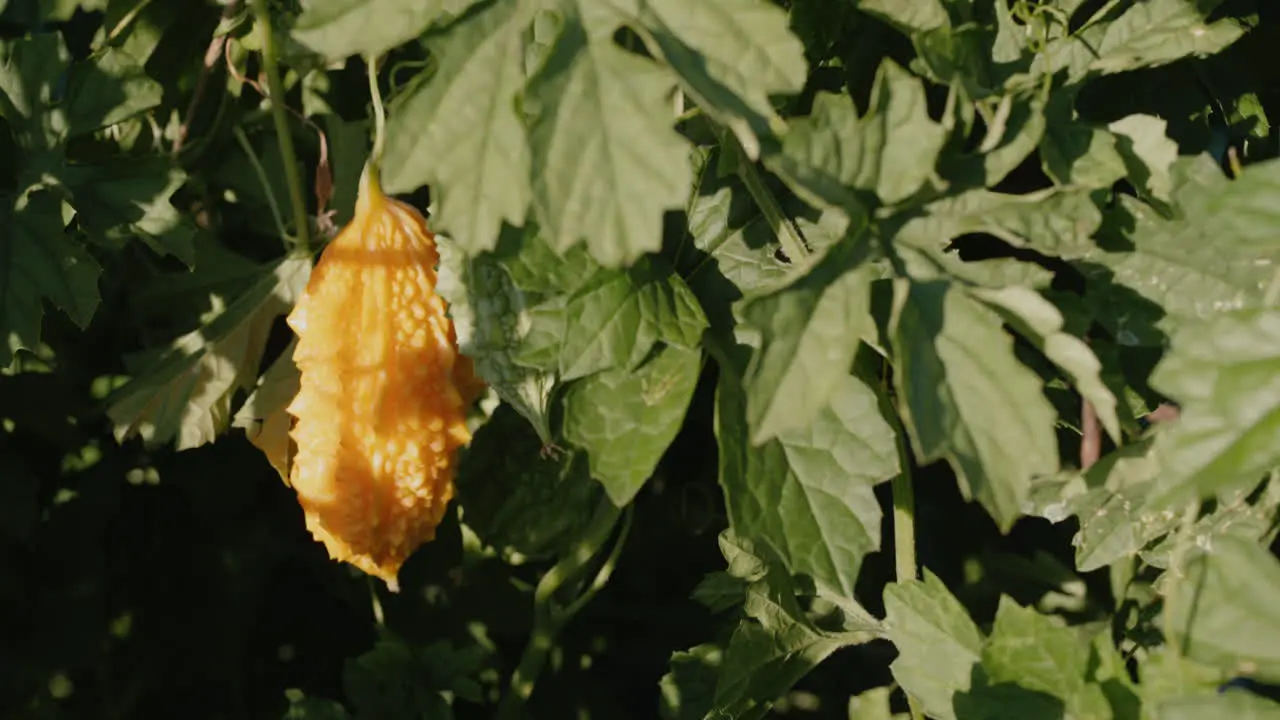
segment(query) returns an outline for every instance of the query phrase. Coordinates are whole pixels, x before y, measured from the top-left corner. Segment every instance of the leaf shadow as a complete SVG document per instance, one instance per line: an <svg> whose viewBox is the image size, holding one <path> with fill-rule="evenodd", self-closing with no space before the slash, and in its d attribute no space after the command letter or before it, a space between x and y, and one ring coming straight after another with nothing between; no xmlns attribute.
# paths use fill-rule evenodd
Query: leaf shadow
<svg viewBox="0 0 1280 720"><path fill-rule="evenodd" d="M982 665L976 664L971 669L970 690L953 694L952 705L957 720L1021 720L1034 717L1038 720L1060 720L1065 717L1066 709L1062 700L1045 693L1025 688L1014 683L1004 682L992 683Z"/></svg>

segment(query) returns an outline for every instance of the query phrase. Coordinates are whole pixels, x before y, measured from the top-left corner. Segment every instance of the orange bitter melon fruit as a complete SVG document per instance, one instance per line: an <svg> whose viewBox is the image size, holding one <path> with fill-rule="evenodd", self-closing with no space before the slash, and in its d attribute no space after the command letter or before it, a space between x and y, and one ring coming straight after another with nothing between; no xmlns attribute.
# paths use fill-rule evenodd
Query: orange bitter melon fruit
<svg viewBox="0 0 1280 720"><path fill-rule="evenodd" d="M400 566L420 545L433 539L454 491L455 451L470 440L464 413L483 388L468 358L458 354L455 331L444 300L436 293L438 254L434 237L416 208L383 194L374 168L367 166L361 178L354 216L322 252L303 293L287 320L298 337L294 359L300 371L300 390L286 411L296 419L291 434L297 446L290 475L309 530L334 559L352 564L396 589Z"/></svg>

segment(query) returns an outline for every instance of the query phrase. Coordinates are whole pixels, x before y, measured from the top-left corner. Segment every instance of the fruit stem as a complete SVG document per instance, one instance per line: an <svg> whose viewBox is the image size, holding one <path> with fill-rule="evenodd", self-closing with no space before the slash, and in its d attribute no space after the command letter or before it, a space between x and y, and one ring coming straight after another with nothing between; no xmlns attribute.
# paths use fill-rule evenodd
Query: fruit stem
<svg viewBox="0 0 1280 720"><path fill-rule="evenodd" d="M288 123L284 101L284 90L279 71L276 45L266 0L252 0L252 8L257 20L262 50L262 60L267 79L267 85L272 116L281 152L295 223L293 242L295 248L306 253L309 247L309 220L306 210L297 157Z"/></svg>
<svg viewBox="0 0 1280 720"><path fill-rule="evenodd" d="M372 55L366 55L364 59L366 64L370 96L373 108L374 124L374 139L370 157L370 162L376 172L383 156L385 144L385 127L386 123L385 108L378 81L378 65L377 58Z"/></svg>

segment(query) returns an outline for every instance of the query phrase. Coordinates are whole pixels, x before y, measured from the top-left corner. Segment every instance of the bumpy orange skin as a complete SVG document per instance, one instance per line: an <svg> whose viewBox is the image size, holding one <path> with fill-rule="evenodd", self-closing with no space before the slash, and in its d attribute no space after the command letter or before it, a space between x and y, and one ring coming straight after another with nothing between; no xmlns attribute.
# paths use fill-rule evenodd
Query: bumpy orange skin
<svg viewBox="0 0 1280 720"><path fill-rule="evenodd" d="M287 411L297 419L291 434L297 445L290 478L305 514L307 527L336 560L348 562L396 587L400 566L420 545L433 539L454 492L455 450L470 441L464 412L483 388L468 359L458 355L455 332L444 301L436 293L438 255L433 237L419 211L382 193L373 169L365 169L353 219L324 250L288 322L299 338L294 357L301 372L301 388Z"/></svg>

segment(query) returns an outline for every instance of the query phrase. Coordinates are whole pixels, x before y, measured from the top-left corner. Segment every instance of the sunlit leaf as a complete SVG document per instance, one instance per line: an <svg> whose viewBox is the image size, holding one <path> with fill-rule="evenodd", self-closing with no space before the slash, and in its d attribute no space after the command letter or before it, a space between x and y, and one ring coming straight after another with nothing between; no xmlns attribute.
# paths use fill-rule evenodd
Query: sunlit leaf
<svg viewBox="0 0 1280 720"><path fill-rule="evenodd" d="M428 38L428 46L441 62L431 79L397 103L389 119L383 179L389 192L404 192L424 184L431 184L438 210L431 221L470 253L494 249L503 223L521 226L531 199L529 153L525 130L515 106L515 95L524 82L521 52L521 34L529 19L516 0L502 0L485 6L448 27L442 34Z"/></svg>
<svg viewBox="0 0 1280 720"><path fill-rule="evenodd" d="M760 343L744 376L751 443L762 443L785 431L804 428L830 400L832 391L848 373L861 340L875 337L875 323L870 311L871 270L864 265L869 252L868 241L847 241L832 248L804 274L795 276L794 281L765 295L749 298L740 307L745 326L759 335Z"/></svg>
<svg viewBox="0 0 1280 720"><path fill-rule="evenodd" d="M293 28L293 37L305 46L331 59L341 59L351 55L379 55L418 36L431 25L461 14L478 0L302 0L303 11Z"/></svg>
<svg viewBox="0 0 1280 720"><path fill-rule="evenodd" d="M891 666L894 677L907 693L918 700L927 715L944 720L955 720L952 695L969 689L972 671L982 658L984 637L965 610L935 575L925 569L923 579L892 583L885 587L884 598L889 638L900 653Z"/></svg>
<svg viewBox="0 0 1280 720"><path fill-rule="evenodd" d="M800 91L804 85L806 66L802 44L789 30L785 11L764 0L706 0L694 3L677 0L650 0L640 4L639 24L651 46L678 74L686 91L706 111L731 129L752 160L760 154L759 136L769 134L777 117L769 96Z"/></svg>
<svg viewBox="0 0 1280 720"><path fill-rule="evenodd" d="M822 93L815 98L813 111L807 119L796 121L784 139L781 153L769 160L770 167L787 179L793 188L812 202L848 208L855 214L863 203L856 191L872 192L885 204L895 204L913 195L934 171L933 165L945 138L944 129L929 117L922 82L892 62L887 60L879 67L867 114L859 116L849 95Z"/></svg>
<svg viewBox="0 0 1280 720"><path fill-rule="evenodd" d="M1022 511L1033 478L1054 473L1058 468L1057 442L1053 429L1055 412L1042 393L1042 380L1014 357L1012 337L1005 333L996 314L951 284L936 282L900 283L893 329L894 377L915 454L922 463L945 458L951 464L966 496L980 500L1002 528L1009 528Z"/></svg>
<svg viewBox="0 0 1280 720"><path fill-rule="evenodd" d="M674 82L668 72L654 62L626 52L613 43L611 33L593 32L574 3L565 0L565 24L548 58L527 88L526 109L532 113L529 142L532 152L534 210L551 246L562 251L585 240L595 259L607 266L626 265L661 246L662 214L681 206L691 181L684 140L673 130L668 96Z"/></svg>
<svg viewBox="0 0 1280 720"><path fill-rule="evenodd" d="M625 507L649 478L681 426L701 370L700 351L666 345L634 370L616 368L597 373L570 385L565 394L563 432L568 441L588 452L592 475L603 484L616 505Z"/></svg>
<svg viewBox="0 0 1280 720"><path fill-rule="evenodd" d="M311 265L309 257L290 257L264 270L259 280L207 324L175 340L167 350L110 398L108 411L118 441L136 435L152 446L174 441L178 449L189 449L212 441L232 422L232 398L237 390L252 391L258 379L258 368L272 322L289 311L309 276Z"/></svg>
<svg viewBox="0 0 1280 720"><path fill-rule="evenodd" d="M792 573L807 575L839 595L852 599L860 568L866 557L880 548L881 511L872 487L899 472L895 433L881 415L876 392L846 372L828 391L824 405L808 426L787 430L759 447L748 442L743 394L733 369L722 367L717 397L716 426L720 458L720 479L731 526L737 536L769 544Z"/></svg>

